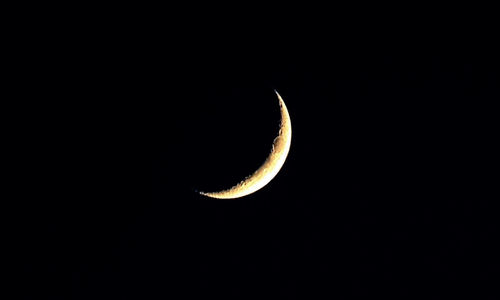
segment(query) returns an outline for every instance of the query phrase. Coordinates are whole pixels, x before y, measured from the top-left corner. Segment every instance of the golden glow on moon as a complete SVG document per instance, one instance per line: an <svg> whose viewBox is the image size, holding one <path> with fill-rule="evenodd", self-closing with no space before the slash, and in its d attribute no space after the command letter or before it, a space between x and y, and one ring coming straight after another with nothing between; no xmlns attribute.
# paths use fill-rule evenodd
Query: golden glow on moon
<svg viewBox="0 0 500 300"><path fill-rule="evenodd" d="M200 194L213 198L226 199L240 198L255 192L267 185L278 173L282 167L285 161L289 151L291 143L291 121L287 109L283 100L280 95L276 92L279 101L281 116L280 128L278 136L274 140L270 154L262 165L251 175L246 178L242 181L231 188L217 192L200 192Z"/></svg>

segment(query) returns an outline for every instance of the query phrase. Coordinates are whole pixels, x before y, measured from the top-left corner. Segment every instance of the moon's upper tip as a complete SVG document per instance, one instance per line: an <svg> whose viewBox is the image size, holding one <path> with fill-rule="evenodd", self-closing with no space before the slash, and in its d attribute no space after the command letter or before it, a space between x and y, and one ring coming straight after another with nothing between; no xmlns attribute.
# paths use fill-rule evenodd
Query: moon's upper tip
<svg viewBox="0 0 500 300"><path fill-rule="evenodd" d="M282 104L283 100L281 96L275 88L274 91L276 94L280 103L280 106Z"/></svg>

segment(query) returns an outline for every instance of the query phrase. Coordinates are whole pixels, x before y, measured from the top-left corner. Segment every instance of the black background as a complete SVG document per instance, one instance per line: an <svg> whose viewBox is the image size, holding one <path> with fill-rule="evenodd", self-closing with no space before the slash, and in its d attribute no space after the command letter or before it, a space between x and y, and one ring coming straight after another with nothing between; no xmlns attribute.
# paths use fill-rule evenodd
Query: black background
<svg viewBox="0 0 500 300"><path fill-rule="evenodd" d="M493 300L493 245L499 231L494 227L493 199L484 188L492 182L492 162L486 158L493 146L491 102L498 101L498 62L488 40L464 29L421 32L392 23L386 28L374 28L372 21L345 20L308 27L288 22L298 17L284 16L279 25L259 32L252 26L228 29L230 20L217 26L202 24L191 29L183 22L124 27L115 24L106 29L70 28L53 36L50 30L33 33L28 47L23 48L21 73L34 83L20 90L19 101L23 117L16 126L24 131L19 153L20 174L30 183L20 188L17 198L22 210L15 227L21 234L22 295L58 299L176 299L210 297L238 299L317 299L321 297L344 299L379 297L440 299L460 294ZM199 196L194 190L213 191L228 187L250 174L265 160L278 129L279 108L274 89L281 94L290 112L293 129L291 151L279 175L262 190L239 200L215 200Z"/></svg>

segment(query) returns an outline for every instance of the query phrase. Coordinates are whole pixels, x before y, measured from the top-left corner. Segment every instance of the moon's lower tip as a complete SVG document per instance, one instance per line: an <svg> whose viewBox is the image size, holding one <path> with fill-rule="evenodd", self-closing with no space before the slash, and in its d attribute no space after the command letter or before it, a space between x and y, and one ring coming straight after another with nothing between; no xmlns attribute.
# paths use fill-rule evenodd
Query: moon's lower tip
<svg viewBox="0 0 500 300"><path fill-rule="evenodd" d="M242 196L232 196L222 195L218 193L200 192L199 190L197 193L203 196L215 199L234 199L244 197Z"/></svg>

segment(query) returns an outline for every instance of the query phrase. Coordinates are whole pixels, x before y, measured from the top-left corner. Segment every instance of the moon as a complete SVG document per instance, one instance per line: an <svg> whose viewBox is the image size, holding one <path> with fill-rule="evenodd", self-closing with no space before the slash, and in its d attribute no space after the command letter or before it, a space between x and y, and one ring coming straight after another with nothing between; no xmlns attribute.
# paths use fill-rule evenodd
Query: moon
<svg viewBox="0 0 500 300"><path fill-rule="evenodd" d="M279 101L281 117L279 133L273 142L270 153L262 165L252 174L232 187L218 192L198 192L202 195L213 198L224 199L232 199L244 197L259 190L268 184L278 173L284 164L290 149L292 132L291 129L291 120L286 106L282 98L276 90L275 92Z"/></svg>

